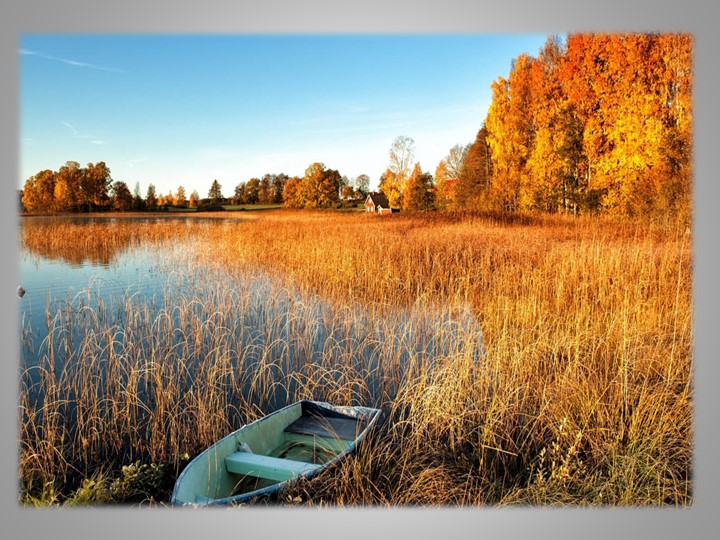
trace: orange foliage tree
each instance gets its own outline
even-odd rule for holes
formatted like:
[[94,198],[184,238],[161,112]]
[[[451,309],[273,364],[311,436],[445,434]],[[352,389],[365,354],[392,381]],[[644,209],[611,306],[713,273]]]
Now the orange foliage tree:
[[87,211],[106,207],[109,203],[108,191],[111,181],[110,171],[104,162],[90,163],[85,167],[81,168],[77,162],[69,161],[56,172],[49,170],[42,171],[27,180],[24,185],[22,202],[28,212],[61,212],[83,210]]
[[531,152],[535,132],[531,107],[531,98],[530,73],[535,60],[524,53],[515,60],[508,79],[500,77],[492,84],[492,100],[485,123],[488,130],[487,142],[490,147],[493,161],[494,179],[492,186],[495,196],[504,210],[519,210],[529,207],[527,187],[530,181],[526,165]]
[[434,203],[435,198],[433,189],[434,187],[432,175],[423,172],[419,163],[416,163],[410,175],[405,184],[403,200],[403,209],[407,210],[426,211],[433,210],[435,206]]
[[453,204],[455,208],[480,210],[492,208],[495,204],[491,199],[491,189],[492,166],[489,146],[487,140],[488,129],[484,125],[478,132],[475,141],[469,146],[459,173],[454,191]]
[[492,100],[485,123],[493,173],[487,188],[493,207],[509,210],[572,211],[593,211],[628,216],[666,214],[688,218],[690,213],[692,165],[692,38],[683,34],[570,34],[564,44],[556,37],[549,38],[537,58],[524,54],[514,61],[508,78],[499,77],[492,85]]

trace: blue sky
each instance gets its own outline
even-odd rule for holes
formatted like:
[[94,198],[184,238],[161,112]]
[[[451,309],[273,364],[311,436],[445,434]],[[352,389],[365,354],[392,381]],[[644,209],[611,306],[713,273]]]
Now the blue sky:
[[104,160],[114,179],[126,182],[132,191],[138,181],[143,195],[151,182],[162,195],[182,185],[188,194],[195,190],[204,198],[215,178],[221,183],[223,194],[230,197],[238,183],[272,172],[301,176],[309,165],[317,160],[351,178],[367,173],[374,188],[388,163],[388,152],[393,141],[399,134],[413,138],[420,167],[432,173],[454,144],[472,142],[486,115],[492,81],[509,73],[512,59],[525,52],[536,56],[547,35],[147,35],[25,34],[20,39],[20,125],[19,188],[31,176],[44,169],[56,170],[70,159],[84,165]]

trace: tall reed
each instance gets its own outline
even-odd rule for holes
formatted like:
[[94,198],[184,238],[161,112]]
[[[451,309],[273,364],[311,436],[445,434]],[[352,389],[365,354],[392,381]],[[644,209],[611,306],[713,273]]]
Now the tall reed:
[[691,240],[685,230],[606,220],[463,215],[387,217],[282,211],[203,224],[189,231],[187,224],[139,225],[133,231],[156,239],[175,271],[164,292],[151,303],[129,294],[109,307],[79,294],[60,311],[47,313],[47,333],[38,362],[21,377],[21,475],[26,490],[50,481],[68,487],[101,466],[116,466],[139,458],[181,466],[181,455],[193,455],[229,430],[300,397],[385,407],[388,420],[383,432],[340,468],[296,489],[309,504],[689,504],[692,500],[692,369]]

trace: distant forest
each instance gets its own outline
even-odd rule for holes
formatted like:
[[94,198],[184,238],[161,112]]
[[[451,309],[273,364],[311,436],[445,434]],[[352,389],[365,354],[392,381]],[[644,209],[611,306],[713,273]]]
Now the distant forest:
[[[432,175],[414,161],[413,139],[399,136],[390,150],[389,167],[380,177],[380,188],[393,206],[410,210],[493,210],[607,214],[621,216],[670,216],[689,221],[692,210],[692,89],[693,85],[692,36],[685,34],[595,34],[575,33],[563,40],[551,35],[536,57],[524,54],[513,60],[508,78],[498,77],[491,85],[492,101],[474,143],[454,146]],[[113,180],[105,162],[84,166],[69,161],[58,171],[43,170],[27,180],[20,194],[22,210],[30,212],[51,212],[154,209],[170,206],[196,208],[219,203],[252,204],[280,204],[300,208],[332,207],[347,199],[354,200],[367,194],[369,179],[365,174],[351,180],[317,162],[309,166],[303,177],[270,174],[238,184],[232,197],[224,198],[216,179],[203,200],[195,191],[187,197],[181,185],[174,194],[158,195],[152,183],[143,197],[137,184],[133,194],[124,182]]]

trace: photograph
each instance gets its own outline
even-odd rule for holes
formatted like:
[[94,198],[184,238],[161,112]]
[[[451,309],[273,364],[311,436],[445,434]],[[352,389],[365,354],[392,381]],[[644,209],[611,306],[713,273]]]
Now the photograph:
[[242,513],[263,509],[404,508],[558,508],[687,509],[695,504],[694,245],[694,36],[688,31],[644,31],[495,33],[144,33],[22,32],[17,41],[18,161],[12,194],[17,223],[17,359],[17,505],[25,510],[78,508],[189,511],[215,507]]

